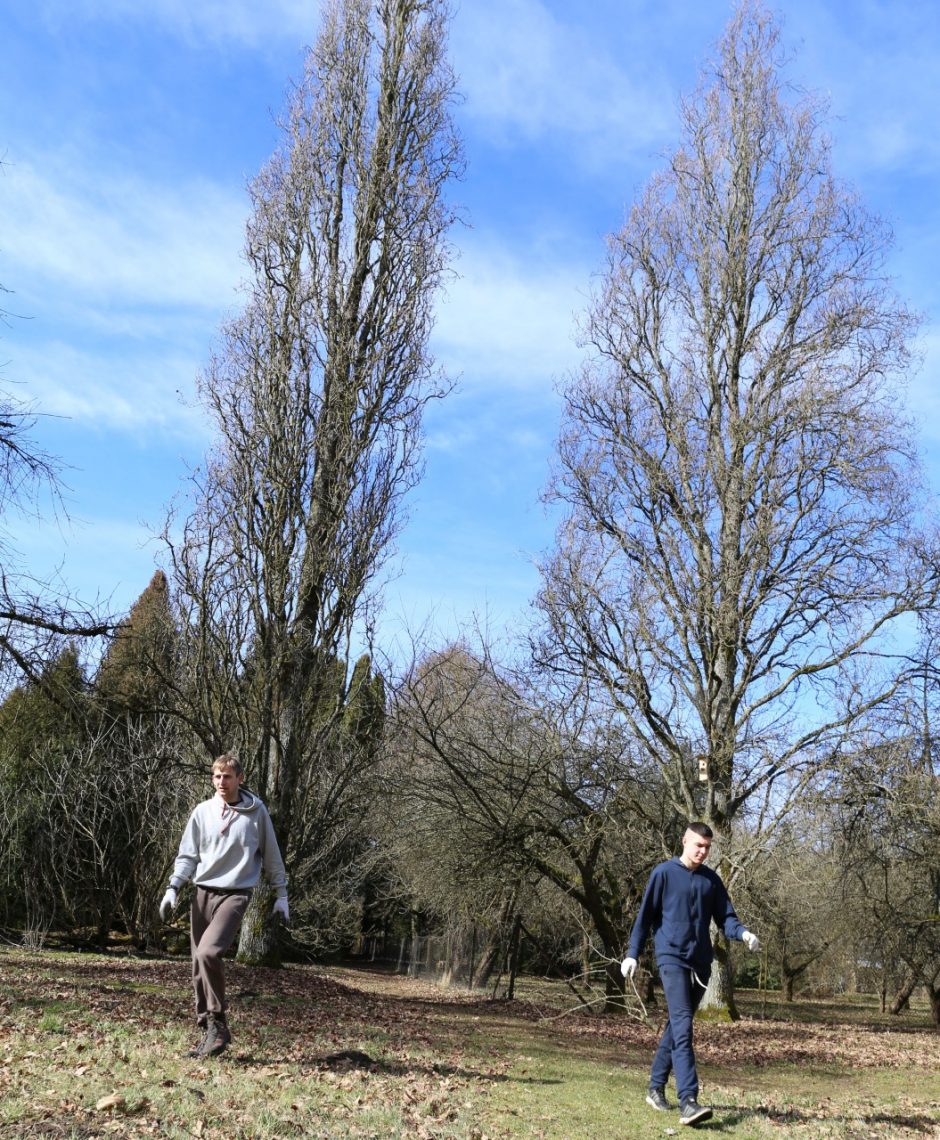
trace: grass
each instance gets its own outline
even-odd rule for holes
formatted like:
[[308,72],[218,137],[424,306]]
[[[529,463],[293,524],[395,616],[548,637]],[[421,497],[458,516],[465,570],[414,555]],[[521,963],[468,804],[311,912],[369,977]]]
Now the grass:
[[[644,1104],[646,1077],[658,1029],[634,1016],[606,1017],[573,1010],[571,993],[555,983],[523,978],[515,1002],[493,1002],[377,971],[294,966],[278,972],[228,966],[234,1045],[218,1060],[194,1063],[182,1056],[193,1039],[187,961],[0,950],[0,1137],[82,1138],[114,1136],[263,1140],[303,1137],[551,1138],[658,1138],[679,1133],[677,1114],[656,1114]],[[898,1018],[884,1017],[867,997],[783,1004],[773,995],[739,993],[744,1019],[732,1025],[703,1025],[697,1035],[704,1101],[717,1111],[697,1132],[739,1138],[940,1138],[940,1039],[922,1006]]]

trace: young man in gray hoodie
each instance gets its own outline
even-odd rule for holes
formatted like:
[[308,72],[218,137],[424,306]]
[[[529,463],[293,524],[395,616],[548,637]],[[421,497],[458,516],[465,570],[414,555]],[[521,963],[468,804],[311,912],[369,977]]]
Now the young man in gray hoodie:
[[160,905],[160,915],[166,922],[176,906],[179,889],[190,879],[194,885],[191,913],[192,972],[197,1021],[204,1034],[189,1053],[191,1057],[218,1056],[232,1040],[227,1021],[222,955],[234,942],[242,917],[262,873],[277,892],[272,913],[289,922],[286,872],[268,811],[258,797],[243,787],[244,776],[240,761],[230,753],[214,760],[211,778],[217,794],[197,806],[186,825],[168,887]]

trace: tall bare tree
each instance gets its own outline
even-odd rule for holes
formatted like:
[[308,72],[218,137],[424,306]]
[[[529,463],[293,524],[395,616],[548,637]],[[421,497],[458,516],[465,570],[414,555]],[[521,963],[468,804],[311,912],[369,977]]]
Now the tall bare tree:
[[585,321],[586,363],[564,392],[564,419],[551,495],[566,508],[555,551],[545,560],[539,604],[547,626],[540,654],[557,670],[598,681],[664,775],[677,810],[711,821],[726,842],[742,810],[779,805],[783,784],[798,786],[839,735],[892,689],[892,669],[880,660],[897,619],[930,603],[934,593],[918,549],[914,446],[897,395],[909,363],[916,319],[894,294],[886,274],[891,233],[833,173],[823,105],[811,96],[793,96],[783,84],[778,26],[759,4],[744,0],[721,42],[713,65],[681,109],[682,141],[665,170],[654,176],[609,244],[607,265]]
[[295,841],[305,811],[320,799],[323,779],[335,784],[337,762],[355,765],[339,778],[343,788],[355,788],[362,778],[362,756],[323,756],[344,703],[346,666],[354,628],[367,629],[376,579],[400,526],[402,499],[420,475],[419,434],[424,405],[445,391],[428,352],[433,297],[447,265],[446,233],[453,217],[443,193],[461,158],[449,115],[454,82],[445,58],[447,14],[443,0],[334,0],[325,7],[322,29],[283,118],[283,143],[250,188],[253,208],[245,246],[250,275],[245,311],[224,329],[221,346],[201,382],[201,397],[216,426],[218,444],[193,484],[194,504],[179,543],[172,543],[175,585],[184,615],[193,676],[190,718],[211,750],[236,742],[244,751],[252,784],[267,799],[287,858],[299,856]]

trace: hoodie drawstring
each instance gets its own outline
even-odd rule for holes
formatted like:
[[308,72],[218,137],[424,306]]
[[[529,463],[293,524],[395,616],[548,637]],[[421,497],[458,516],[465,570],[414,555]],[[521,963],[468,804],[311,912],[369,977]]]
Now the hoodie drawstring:
[[220,830],[220,834],[225,834],[237,814],[236,809],[234,805],[230,805],[227,801],[223,801],[222,810],[222,824]]

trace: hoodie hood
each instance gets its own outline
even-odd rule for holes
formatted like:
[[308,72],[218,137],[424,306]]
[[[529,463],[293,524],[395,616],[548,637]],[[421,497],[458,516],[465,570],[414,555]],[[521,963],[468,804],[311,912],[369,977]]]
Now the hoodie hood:
[[[243,787],[240,790],[239,800],[235,803],[229,803],[226,799],[221,799],[221,834],[226,834],[233,820],[239,816],[250,816],[258,811],[261,805],[260,799]],[[222,797],[215,796],[216,801]]]
[[238,802],[228,806],[240,813],[248,814],[257,811],[262,803],[260,798],[243,785],[240,790],[240,796]]

